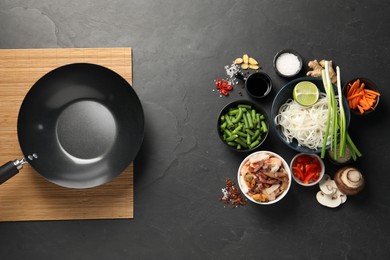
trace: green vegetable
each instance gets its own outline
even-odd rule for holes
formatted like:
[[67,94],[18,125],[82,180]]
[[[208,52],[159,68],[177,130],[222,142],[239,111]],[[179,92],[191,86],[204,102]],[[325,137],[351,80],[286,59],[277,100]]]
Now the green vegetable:
[[[328,60],[325,63],[325,70],[322,70],[322,79],[325,91],[327,95],[328,99],[328,115],[326,129],[322,148],[321,153],[321,158],[325,157],[327,143],[330,138],[330,147],[333,152],[333,158],[337,161],[339,156],[342,157],[345,155],[345,149],[347,145],[350,150],[352,158],[355,160],[362,155],[356,147],[349,135],[347,131],[345,113],[342,100],[341,85],[340,75],[340,71],[339,67],[336,68],[337,72],[337,76],[338,82],[337,87],[339,102],[337,103],[330,77]],[[329,136],[330,127],[332,127],[332,134]],[[340,141],[338,141],[338,136],[340,136]]]
[[256,126],[258,122],[257,121],[256,116],[256,112],[253,108],[251,111],[251,113],[252,121],[254,126]]
[[237,106],[239,107],[237,108],[242,108],[251,109],[251,105],[241,104]]
[[233,125],[232,121],[231,120],[229,115],[227,114],[226,113],[225,118],[228,124],[228,126],[230,129]]
[[262,114],[257,112],[251,105],[244,104],[240,104],[236,107],[232,108],[227,112],[223,115],[221,115],[220,120],[219,131],[221,132],[222,138],[228,145],[236,148],[237,149],[243,149],[254,148],[261,142],[262,138],[262,132],[266,133],[268,130],[265,120],[265,116]]
[[227,142],[233,141],[238,138],[238,135],[232,135],[227,138],[226,139]]
[[[340,157],[344,157],[345,152],[346,138],[347,129],[346,128],[346,121],[343,103],[342,100],[341,81],[340,74],[340,70],[338,66],[336,67],[337,81],[337,87],[339,100],[340,108],[339,127],[340,125],[340,151],[339,155]],[[338,157],[334,158],[337,159],[337,158]]]
[[248,121],[249,127],[250,128],[252,129],[253,127],[253,123],[252,118],[249,112],[246,112],[246,116]]
[[255,140],[260,136],[260,131],[258,128],[254,134],[253,136],[252,134],[252,139]]
[[256,141],[252,143],[249,147],[250,148],[252,148],[258,145],[260,141],[258,140],[256,140]]
[[[345,154],[342,156],[338,156],[338,158],[335,158],[334,155],[335,154],[333,150],[328,150],[328,155],[331,160],[332,161],[337,164],[344,164],[349,162],[351,158],[353,158],[350,150],[347,145],[345,148]],[[340,152],[338,150],[336,154]],[[340,145],[338,148],[340,149]]]
[[268,131],[266,123],[263,121],[261,121],[261,128],[263,133],[266,133]]
[[246,129],[246,131],[249,135],[253,136],[254,134],[254,132],[249,129]]
[[242,109],[241,108],[237,109],[240,111],[238,112],[236,117],[232,120],[232,123],[236,123],[240,121],[243,114]]
[[242,137],[247,137],[247,134],[240,131],[238,131],[234,133]]

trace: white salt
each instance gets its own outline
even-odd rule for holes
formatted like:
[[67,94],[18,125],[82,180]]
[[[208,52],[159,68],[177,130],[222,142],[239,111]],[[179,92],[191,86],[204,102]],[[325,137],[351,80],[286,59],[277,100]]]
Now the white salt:
[[277,58],[276,63],[276,67],[278,71],[282,74],[286,76],[290,76],[295,74],[298,73],[301,65],[297,55],[291,53],[283,53]]

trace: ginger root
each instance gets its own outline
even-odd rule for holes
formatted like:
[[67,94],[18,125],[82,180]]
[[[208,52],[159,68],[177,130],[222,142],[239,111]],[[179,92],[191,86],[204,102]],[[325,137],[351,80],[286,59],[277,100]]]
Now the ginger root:
[[[321,72],[325,67],[325,60],[321,60],[319,63],[317,60],[313,60],[308,63],[308,65],[312,70],[307,72],[306,76],[320,77],[322,76],[322,72]],[[337,84],[337,76],[333,68],[333,65],[332,60],[329,60],[329,71],[331,79],[331,81],[333,84]]]

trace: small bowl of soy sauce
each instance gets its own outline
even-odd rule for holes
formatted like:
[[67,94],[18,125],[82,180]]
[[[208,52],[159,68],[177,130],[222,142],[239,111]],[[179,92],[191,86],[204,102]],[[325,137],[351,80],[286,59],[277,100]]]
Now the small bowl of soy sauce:
[[264,97],[268,95],[270,92],[272,88],[272,81],[271,79],[266,73],[262,72],[255,72],[248,77],[245,82],[245,87],[247,92],[252,98],[259,99]]

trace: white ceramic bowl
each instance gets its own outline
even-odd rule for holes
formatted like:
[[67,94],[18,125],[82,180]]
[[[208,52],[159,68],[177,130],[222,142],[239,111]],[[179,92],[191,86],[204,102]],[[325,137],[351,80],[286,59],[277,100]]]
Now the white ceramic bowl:
[[[323,160],[316,154],[302,153],[298,153],[300,154],[295,155],[292,160],[291,159],[290,166],[291,174],[294,180],[294,181],[303,186],[313,186],[319,183],[320,181],[323,177],[325,173],[325,166]],[[293,166],[295,162],[296,159],[302,155],[311,157],[318,160],[320,166],[320,170],[318,179],[316,181],[312,182],[306,184],[301,181],[296,175],[295,177]]]
[[[290,188],[292,179],[291,176],[291,171],[289,166],[285,160],[279,155],[273,152],[269,151],[257,151],[247,156],[242,162],[239,167],[237,177],[239,186],[242,192],[248,200],[260,205],[268,205],[276,203],[286,196]],[[244,179],[244,177],[241,173],[241,170],[245,164],[250,158],[254,156],[260,155],[263,154],[268,154],[272,157],[275,157],[281,160],[281,168],[282,166],[285,170],[287,174],[288,178],[288,185],[286,189],[278,196],[277,196],[275,200],[267,201],[269,202],[264,202],[258,201],[252,198],[252,196],[248,194],[248,192],[249,188]]]

